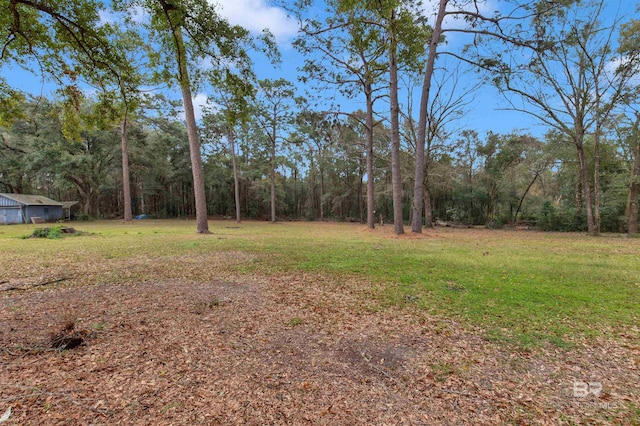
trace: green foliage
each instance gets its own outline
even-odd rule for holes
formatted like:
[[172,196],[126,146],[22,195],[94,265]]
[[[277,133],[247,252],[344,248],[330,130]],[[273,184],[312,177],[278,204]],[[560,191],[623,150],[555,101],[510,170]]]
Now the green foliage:
[[58,239],[62,238],[62,226],[57,226],[53,227],[37,228],[32,232],[31,237],[36,238]]
[[536,224],[538,229],[545,231],[574,232],[577,231],[581,232],[586,231],[587,228],[585,215],[583,211],[576,211],[575,207],[562,205],[558,207],[554,206],[552,202],[547,200],[543,204],[537,216]]
[[24,94],[10,87],[3,78],[0,78],[0,127],[10,127],[14,120],[25,117],[21,107],[24,105],[25,98]]
[[287,326],[293,327],[301,325],[303,322],[303,320],[302,319],[298,317],[293,317],[295,318],[291,318],[288,322],[287,320]]
[[[187,83],[181,79],[186,69],[192,78],[188,83],[195,88],[200,81],[199,65],[203,59],[210,60],[216,70],[225,67],[247,70],[251,62],[247,52],[250,47],[255,45],[247,30],[240,26],[232,25],[220,15],[213,4],[204,0],[179,0],[171,3],[154,0],[119,0],[114,2],[114,9],[124,13],[135,7],[140,7],[150,14],[151,19],[145,25],[150,40],[160,45],[161,49],[148,49],[149,66],[153,71],[153,80],[171,85]],[[129,22],[134,26],[139,24]],[[176,37],[180,34],[180,40]]]
[[43,2],[11,1],[3,0],[0,6],[7,13],[0,14],[0,37],[3,47],[2,62],[17,64],[26,68],[31,67],[34,59],[38,66],[37,73],[43,73],[60,83],[73,83],[80,74],[91,79],[95,76],[116,73],[116,69],[125,61],[120,51],[111,44],[112,26],[101,24],[99,12],[103,11],[104,3],[94,0],[58,0]]

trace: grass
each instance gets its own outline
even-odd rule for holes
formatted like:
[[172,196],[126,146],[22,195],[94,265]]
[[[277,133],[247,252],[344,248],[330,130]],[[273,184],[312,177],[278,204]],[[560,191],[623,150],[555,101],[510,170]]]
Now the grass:
[[95,258],[107,259],[152,257],[203,255],[213,252],[237,251],[255,254],[258,260],[233,266],[235,273],[279,274],[293,272],[317,273],[337,277],[359,277],[376,283],[375,302],[378,307],[402,306],[408,309],[420,309],[483,327],[491,340],[515,342],[525,346],[548,342],[561,346],[568,345],[574,338],[627,330],[638,325],[640,312],[640,239],[631,239],[615,235],[593,238],[575,234],[450,229],[428,230],[422,238],[394,237],[390,225],[371,232],[360,224],[290,223],[275,224],[248,222],[237,227],[233,222],[210,222],[211,235],[196,235],[194,221],[148,221],[125,224],[116,220],[78,224],[79,230],[95,234],[86,238],[54,240],[22,240],[18,238],[32,231],[28,225],[0,226],[0,264],[3,268],[13,261],[42,264],[53,263],[60,257],[77,262],[90,262]]

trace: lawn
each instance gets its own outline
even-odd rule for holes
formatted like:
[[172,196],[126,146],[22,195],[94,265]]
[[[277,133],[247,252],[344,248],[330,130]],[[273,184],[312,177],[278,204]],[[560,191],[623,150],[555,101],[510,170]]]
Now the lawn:
[[[265,327],[272,315],[292,341],[301,338],[299,330],[309,328],[309,341],[319,340],[318,333],[360,329],[360,335],[380,332],[359,354],[367,361],[368,372],[379,373],[399,386],[417,386],[413,379],[406,381],[387,364],[373,365],[373,358],[362,355],[387,350],[400,334],[418,330],[427,340],[408,345],[407,352],[442,338],[469,351],[470,341],[488,355],[471,363],[457,359],[454,353],[426,359],[398,355],[396,364],[408,368],[409,357],[440,388],[457,377],[463,388],[473,381],[468,374],[490,375],[484,359],[514,353],[528,360],[526,369],[505,360],[514,377],[524,373],[531,380],[531,365],[550,355],[548,368],[558,373],[546,379],[566,386],[569,358],[580,354],[585,371],[619,381],[617,391],[626,402],[615,409],[602,410],[603,401],[590,401],[596,413],[577,407],[558,409],[559,399],[541,382],[537,398],[552,401],[509,411],[506,417],[487,417],[487,422],[537,419],[537,410],[553,407],[551,419],[581,422],[586,416],[606,423],[612,419],[632,421],[638,413],[637,391],[627,390],[625,383],[637,380],[640,303],[640,240],[612,234],[592,239],[583,235],[494,230],[437,228],[418,235],[394,236],[391,225],[370,230],[359,224],[312,223],[300,222],[279,223],[210,221],[211,235],[196,235],[194,222],[149,220],[128,224],[117,221],[73,223],[83,234],[54,239],[23,238],[33,232],[35,225],[0,226],[0,281],[5,302],[4,319],[9,326],[33,298],[95,289],[95,304],[104,299],[106,288],[137,289],[150,283],[189,283],[182,297],[176,296],[175,303],[189,303],[188,311],[225,310],[220,287],[215,295],[201,295],[203,283],[259,283],[242,293],[227,295],[228,300],[244,297],[273,300],[281,313],[260,310],[246,321],[264,320],[255,327]],[[73,321],[87,324],[86,316],[93,318],[92,333],[103,337],[114,331],[111,317],[84,314],[75,310]],[[156,420],[169,412],[186,410],[185,402],[160,406]],[[161,303],[142,300],[149,295],[132,289],[130,303]],[[334,340],[331,359],[347,350]],[[95,309],[87,293],[81,298],[88,311]],[[368,414],[372,420],[383,418],[372,406]],[[622,368],[616,359],[631,359],[631,367]],[[24,378],[24,367],[15,367],[16,377]],[[50,323],[55,306],[41,319]],[[447,387],[444,394],[469,393]],[[406,407],[409,424],[417,414]],[[251,348],[273,341],[250,342]],[[589,378],[576,374],[573,381]],[[607,393],[610,402],[613,389]]]
[[[595,333],[618,333],[640,324],[640,240],[617,235],[594,238],[573,234],[456,229],[426,230],[424,235],[395,237],[390,225],[371,232],[361,225],[346,224],[288,223],[275,224],[252,222],[237,225],[232,222],[211,222],[212,235],[201,236],[195,233],[193,223],[185,221],[144,221],[131,224],[116,222],[93,222],[76,224],[77,228],[93,235],[55,240],[18,239],[31,233],[35,225],[0,227],[0,251],[4,254],[1,266],[5,272],[17,265],[37,269],[66,262],[90,262],[96,258],[168,258],[175,256],[205,255],[212,252],[240,252],[254,255],[254,260],[233,265],[233,272],[274,274],[298,272],[362,278],[373,283],[375,303],[381,306],[411,304],[435,314],[450,316],[469,324],[480,325],[493,337],[529,344],[547,340],[562,345],[575,336],[589,336]],[[171,274],[173,268],[167,264],[167,273]],[[133,276],[127,279],[153,278]]]

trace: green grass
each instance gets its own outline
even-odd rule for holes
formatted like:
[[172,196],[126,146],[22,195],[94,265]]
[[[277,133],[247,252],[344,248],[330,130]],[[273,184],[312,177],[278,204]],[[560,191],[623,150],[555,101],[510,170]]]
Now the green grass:
[[97,258],[160,257],[205,254],[217,251],[241,251],[257,255],[257,261],[234,266],[236,273],[276,274],[296,271],[331,275],[337,277],[359,277],[375,282],[374,302],[380,307],[402,306],[408,309],[421,309],[483,327],[489,339],[514,342],[525,346],[548,342],[561,346],[569,345],[573,337],[615,332],[637,326],[640,314],[640,239],[630,239],[614,235],[592,238],[577,234],[556,234],[479,230],[426,230],[424,238],[394,238],[390,225],[370,232],[361,225],[339,224],[291,223],[276,224],[249,222],[238,226],[231,222],[210,222],[211,235],[196,235],[194,222],[149,220],[126,225],[119,221],[78,223],[76,229],[94,234],[84,238],[53,240],[18,239],[32,230],[28,225],[0,227],[0,251],[5,259],[20,259],[25,262],[55,262],[56,252],[81,262]]

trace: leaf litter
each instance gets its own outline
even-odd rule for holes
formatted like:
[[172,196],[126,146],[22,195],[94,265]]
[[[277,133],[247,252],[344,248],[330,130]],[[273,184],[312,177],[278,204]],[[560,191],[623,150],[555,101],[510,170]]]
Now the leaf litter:
[[569,349],[549,345],[527,350],[486,339],[484,329],[460,325],[450,319],[431,315],[411,304],[381,309],[375,302],[374,284],[356,277],[307,274],[237,274],[229,265],[252,260],[239,252],[167,258],[103,259],[85,265],[55,264],[48,273],[70,278],[52,285],[32,287],[27,284],[45,282],[44,270],[34,270],[33,277],[5,274],[11,287],[21,279],[20,291],[4,291],[0,306],[0,361],[3,373],[0,380],[0,411],[12,413],[6,424],[244,424],[397,425],[468,424],[555,424],[562,423],[637,424],[640,404],[638,329],[617,338],[600,337],[578,342]]

